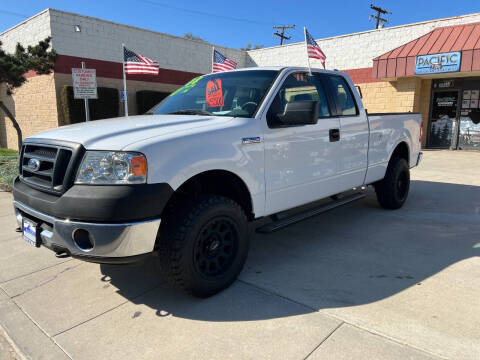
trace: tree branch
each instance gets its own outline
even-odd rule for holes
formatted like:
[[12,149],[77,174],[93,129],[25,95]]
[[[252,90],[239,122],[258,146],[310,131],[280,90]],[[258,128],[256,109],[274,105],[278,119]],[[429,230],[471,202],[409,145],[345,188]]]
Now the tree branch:
[[15,129],[17,133],[17,137],[19,154],[21,153],[21,151],[23,140],[21,128],[13,115],[3,102],[4,101],[0,101],[0,107],[7,116],[12,122],[13,126]]

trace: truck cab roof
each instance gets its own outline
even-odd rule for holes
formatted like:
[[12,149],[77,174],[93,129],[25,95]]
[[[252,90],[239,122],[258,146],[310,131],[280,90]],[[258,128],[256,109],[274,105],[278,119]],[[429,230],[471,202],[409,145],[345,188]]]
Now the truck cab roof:
[[[310,68],[306,67],[286,66],[260,66],[258,67],[249,67],[226,71],[224,72],[235,72],[248,71],[269,70],[279,71],[284,70],[288,70],[303,71],[308,72]],[[311,70],[315,72],[332,73],[338,74],[342,72],[341,71],[335,70],[329,70],[317,68],[311,68]]]

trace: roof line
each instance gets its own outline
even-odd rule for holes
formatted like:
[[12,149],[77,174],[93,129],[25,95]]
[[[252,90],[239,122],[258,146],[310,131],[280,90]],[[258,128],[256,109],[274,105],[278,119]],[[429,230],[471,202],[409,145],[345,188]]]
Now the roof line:
[[[415,26],[425,24],[446,21],[456,19],[466,18],[480,15],[480,11],[475,13],[467,14],[437,19],[428,20],[412,23],[400,25],[379,29],[375,29],[357,32],[346,34],[333,36],[322,38],[314,39],[317,41],[324,41],[339,38],[347,37],[380,31],[387,31],[395,29]],[[304,43],[304,41],[300,41],[298,42],[258,49],[247,50],[248,53],[267,49],[271,49],[289,46],[293,46]],[[458,25],[475,24],[480,23],[480,22],[469,23],[443,26],[443,27],[460,26]]]
[[49,8],[48,8],[44,10],[30,17],[29,17],[21,22],[7,29],[0,33],[0,36],[5,34],[10,31],[20,26],[36,17],[37,17],[49,11],[51,9]]
[[188,39],[184,37],[170,34],[140,27],[121,23],[99,18],[81,14],[56,9],[52,8],[48,8],[53,12],[56,12],[69,15],[82,17],[83,18],[90,19],[119,26],[147,32],[155,34],[159,34],[165,36],[177,39],[180,39],[200,44],[209,45],[213,47],[217,47],[225,49],[236,50],[234,51],[242,52],[242,50],[226,46],[211,43],[207,41]]

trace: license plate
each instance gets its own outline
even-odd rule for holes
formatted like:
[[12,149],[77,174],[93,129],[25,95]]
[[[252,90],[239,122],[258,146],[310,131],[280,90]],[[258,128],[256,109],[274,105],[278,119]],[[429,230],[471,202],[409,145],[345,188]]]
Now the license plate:
[[23,219],[23,239],[33,246],[39,247],[39,245],[37,241],[37,224],[32,221],[25,219]]

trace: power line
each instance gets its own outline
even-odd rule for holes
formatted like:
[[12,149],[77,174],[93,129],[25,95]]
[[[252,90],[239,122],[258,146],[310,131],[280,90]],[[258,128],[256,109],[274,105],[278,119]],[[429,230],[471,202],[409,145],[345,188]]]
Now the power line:
[[280,45],[283,45],[283,41],[285,40],[289,40],[292,38],[289,36],[284,35],[286,29],[295,29],[295,25],[286,25],[288,26],[282,25],[284,26],[273,26],[273,29],[280,30],[282,31],[280,32],[276,31],[273,35],[279,37],[280,39]]
[[376,29],[383,28],[384,26],[388,21],[387,19],[383,18],[382,19],[380,14],[388,15],[386,14],[392,14],[392,13],[380,7],[379,7],[372,4],[370,6],[371,9],[376,11],[378,13],[375,15],[370,15],[369,20],[373,19],[372,18],[376,19]]
[[273,24],[271,23],[262,22],[243,18],[238,18],[234,17],[221,15],[195,10],[174,6],[167,4],[151,0],[136,0],[138,1],[152,5],[157,6],[168,8],[175,10],[193,14],[218,18],[240,22],[253,24],[258,25],[266,26],[270,26]]
[[0,10],[0,14],[8,15],[13,16],[25,18],[29,18],[31,16],[29,16],[22,14],[14,12],[7,11],[3,10]]

